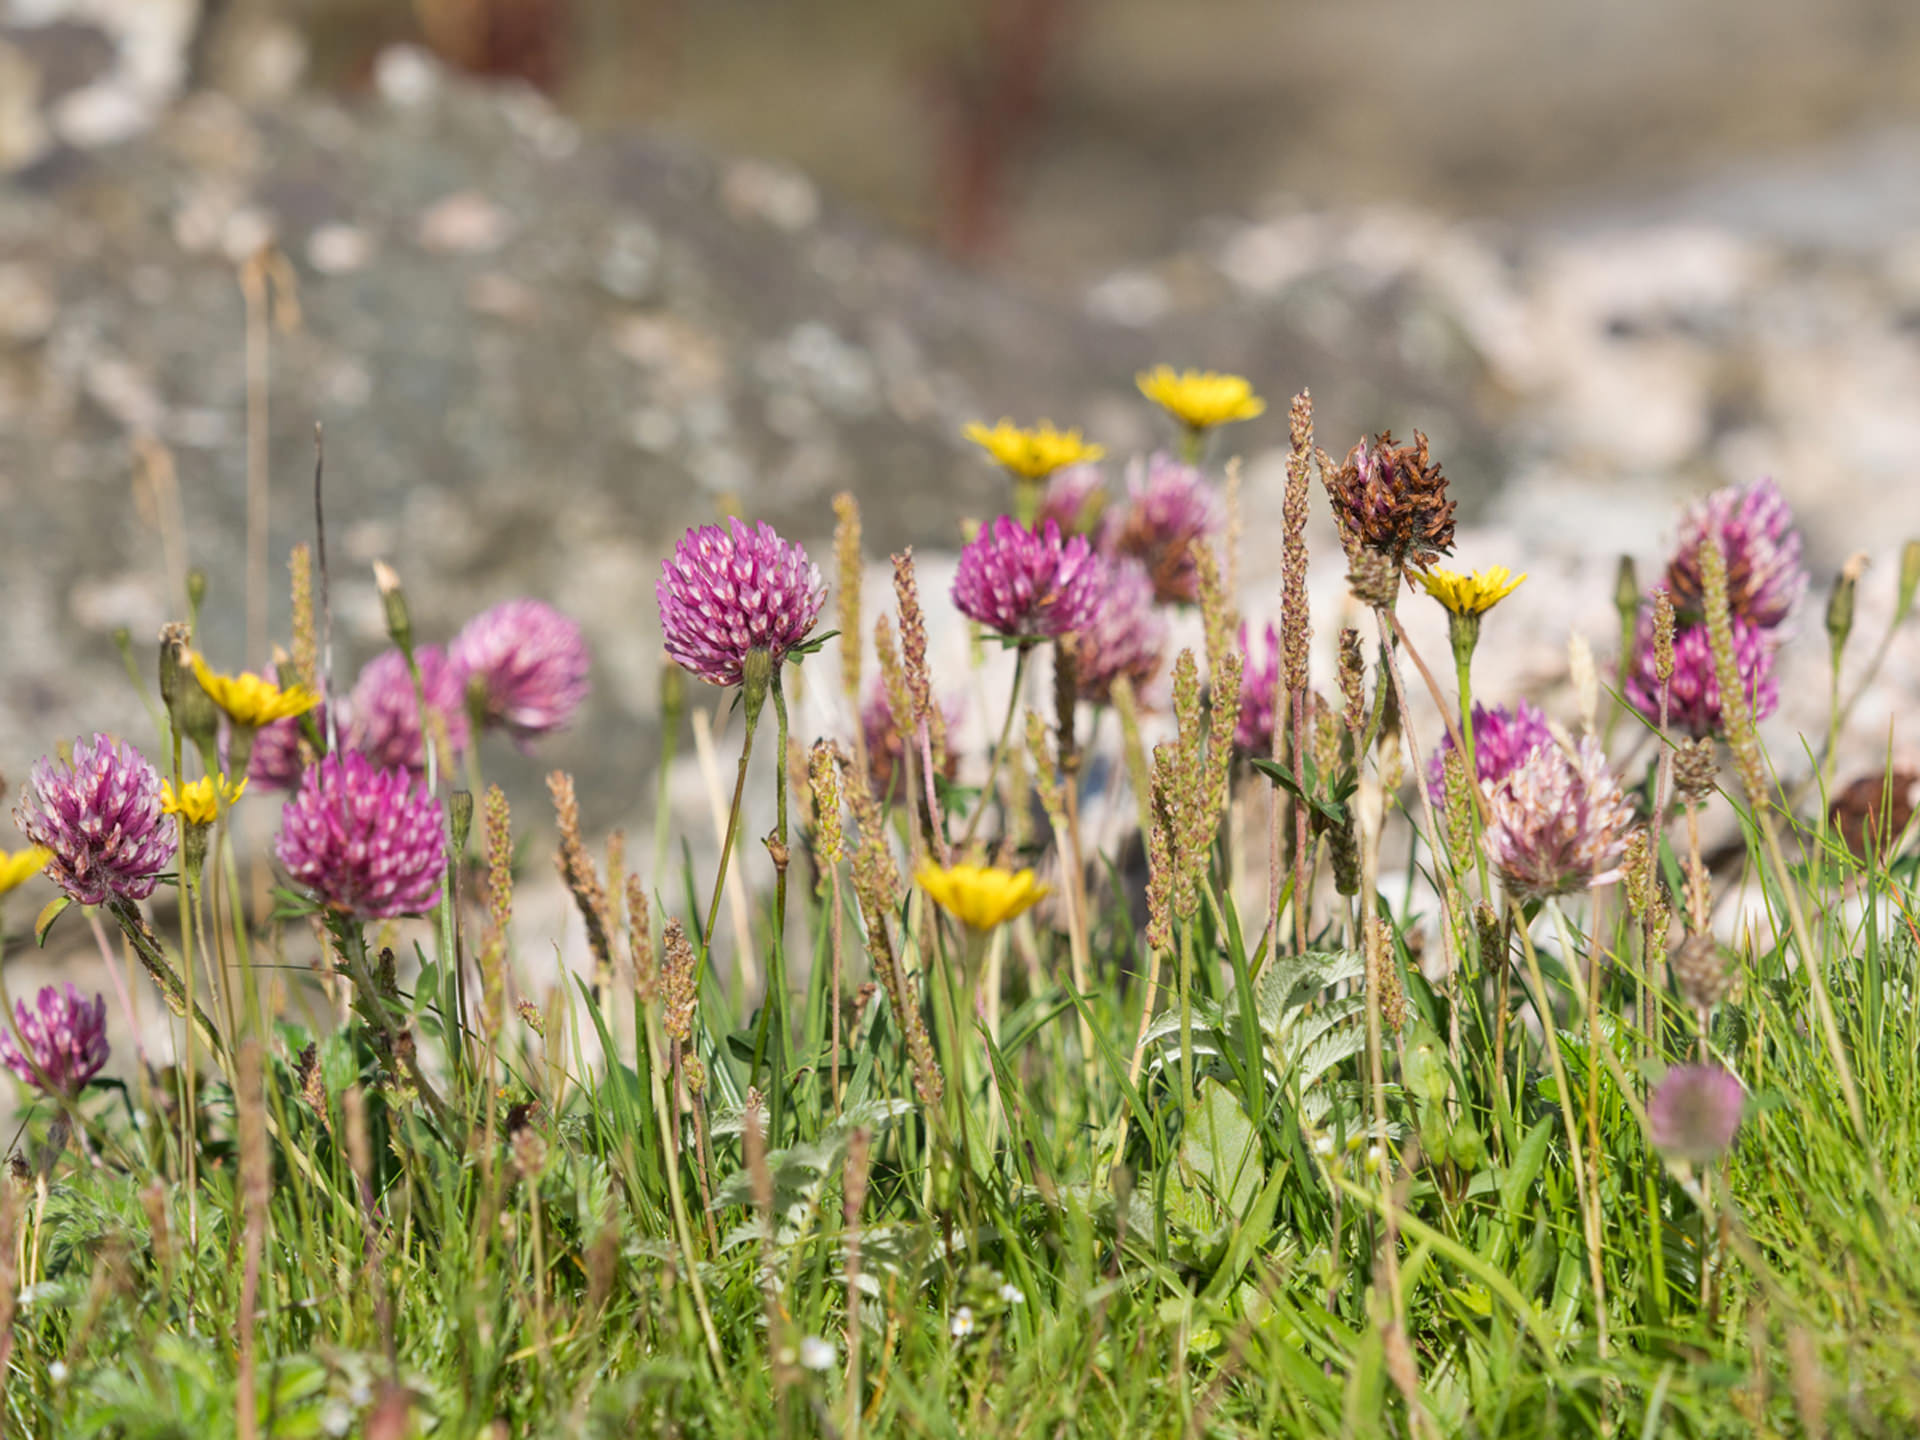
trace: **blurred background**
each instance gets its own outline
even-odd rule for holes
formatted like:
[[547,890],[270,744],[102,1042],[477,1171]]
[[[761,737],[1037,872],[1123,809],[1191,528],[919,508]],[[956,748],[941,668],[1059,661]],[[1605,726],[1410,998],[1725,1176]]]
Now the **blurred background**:
[[528,758],[505,752],[488,766],[526,788],[552,763],[577,770],[591,827],[649,811],[661,672],[651,587],[680,529],[733,506],[824,546],[836,490],[861,497],[871,557],[904,544],[951,551],[963,519],[997,511],[1003,482],[959,437],[965,421],[1004,415],[1082,425],[1118,459],[1166,439],[1132,384],[1155,361],[1241,370],[1275,404],[1229,437],[1246,461],[1250,610],[1270,588],[1258,539],[1275,520],[1287,395],[1311,385],[1328,450],[1380,428],[1427,431],[1463,498],[1463,559],[1532,566],[1547,670],[1573,617],[1606,619],[1611,567],[1623,551],[1657,565],[1679,501],[1715,485],[1774,473],[1799,511],[1821,583],[1846,554],[1920,529],[1920,5],[1889,0],[1043,0],[0,0],[0,762],[8,776],[83,727],[144,733],[119,638],[142,674],[190,564],[209,573],[206,645],[229,668],[286,634],[286,550],[311,535],[315,421],[323,422],[342,676],[384,646],[370,562],[399,567],[423,638],[443,641],[477,608],[522,593],[578,614],[596,650],[596,694],[583,724]]

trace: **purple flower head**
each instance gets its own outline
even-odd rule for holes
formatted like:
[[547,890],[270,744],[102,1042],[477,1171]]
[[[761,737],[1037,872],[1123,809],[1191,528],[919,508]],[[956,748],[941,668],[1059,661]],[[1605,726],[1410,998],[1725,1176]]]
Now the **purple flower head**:
[[1239,715],[1236,726],[1235,743],[1243,752],[1262,757],[1271,754],[1273,742],[1275,693],[1279,682],[1281,655],[1279,633],[1271,622],[1264,628],[1264,643],[1257,654],[1250,644],[1246,625],[1241,625],[1239,633],[1239,647],[1244,657]]
[[[1668,698],[1668,728],[1697,737],[1721,734],[1724,728],[1719,685],[1708,628],[1702,622],[1677,629],[1674,639],[1674,666]],[[1780,697],[1775,671],[1773,646],[1767,632],[1736,616],[1732,626],[1737,667],[1756,721],[1764,720],[1777,709]],[[1656,672],[1651,615],[1643,612],[1639,627],[1635,666],[1627,678],[1626,695],[1635,709],[1655,723],[1659,722],[1661,685]]]
[[453,667],[467,675],[470,688],[478,685],[487,723],[503,725],[521,742],[564,726],[587,697],[589,657],[578,623],[546,604],[532,598],[501,603],[470,620],[449,647]]
[[436,902],[446,864],[446,842],[439,805],[404,767],[378,768],[359,752],[328,756],[307,772],[297,795],[285,805],[275,851],[291,877],[331,908],[366,920],[424,912]]
[[1168,639],[1168,623],[1155,606],[1153,588],[1143,565],[1132,559],[1120,559],[1107,564],[1105,586],[1092,620],[1072,639],[1079,697],[1095,703],[1108,703],[1115,679],[1126,675],[1137,693],[1154,680],[1161,668]]
[[1768,477],[1748,485],[1723,487],[1688,508],[1682,517],[1678,544],[1665,576],[1678,608],[1694,616],[1704,614],[1699,555],[1702,542],[1708,534],[1717,536],[1726,560],[1730,609],[1734,616],[1766,631],[1780,626],[1791,616],[1807,587],[1807,575],[1801,561],[1802,542],[1786,500],[1773,480]]
[[1092,534],[1104,511],[1107,499],[1102,472],[1096,464],[1081,463],[1058,470],[1048,479],[1035,522],[1036,527],[1043,528],[1046,521],[1054,520],[1063,535]]
[[1538,746],[1492,788],[1488,843],[1497,869],[1509,893],[1523,902],[1571,893],[1616,878],[1632,811],[1597,742],[1587,735],[1570,754],[1557,743]]
[[1142,466],[1137,462],[1129,469],[1127,502],[1107,516],[1101,531],[1102,549],[1114,554],[1132,556],[1143,562],[1153,583],[1156,596],[1163,603],[1193,603],[1198,593],[1198,571],[1193,545],[1221,530],[1224,509],[1210,481],[1201,471],[1158,452]]
[[1653,1146],[1670,1158],[1695,1163],[1709,1163],[1731,1147],[1743,1114],[1745,1092],[1738,1078],[1716,1063],[1673,1066],[1653,1090],[1647,1102],[1647,1121]]
[[0,1023],[0,1061],[22,1081],[48,1092],[74,1096],[100,1071],[109,1056],[104,998],[97,994],[89,1004],[70,982],[63,990],[49,985],[39,990],[32,1008],[23,1000],[16,1003],[15,1018],[26,1049],[23,1053],[10,1027]]
[[[890,696],[883,681],[876,678],[860,711],[862,734],[867,753],[871,791],[879,799],[897,804],[903,802],[907,773],[903,767],[905,747],[896,722]],[[939,701],[947,732],[950,736],[961,722],[963,708],[959,699],[949,696]],[[957,775],[958,756],[950,744],[946,748],[942,772],[949,782]]]
[[416,646],[413,654],[421,676],[418,695],[405,654],[396,647],[383,653],[363,667],[351,694],[352,723],[346,745],[369,756],[379,766],[424,771],[426,763],[426,737],[422,725],[419,703],[421,694],[445,724],[448,746],[456,754],[465,752],[471,740],[465,700],[466,673],[437,645]]
[[747,525],[732,517],[726,530],[711,525],[688,530],[664,564],[656,592],[668,653],[676,662],[712,685],[740,686],[747,654],[757,649],[766,651],[776,670],[790,650],[807,640],[824,603],[825,586],[801,544],[786,542],[765,522]]
[[[1482,787],[1498,782],[1518,766],[1540,745],[1554,743],[1545,712],[1523,698],[1513,709],[1503,706],[1488,708],[1476,702],[1473,707],[1475,771]],[[1444,763],[1446,754],[1454,748],[1451,732],[1444,735],[1428,766],[1428,793],[1437,807],[1445,803]]]
[[1057,524],[1049,519],[1037,534],[1006,515],[985,526],[960,555],[951,596],[962,613],[1008,638],[1050,638],[1081,629],[1092,621],[1105,585],[1105,568],[1083,536],[1063,541]]
[[73,746],[71,764],[44,757],[34,767],[14,817],[26,839],[53,852],[46,871],[72,899],[96,906],[114,898],[136,902],[151,895],[176,847],[176,827],[162,815],[160,776],[134,747],[98,734]]

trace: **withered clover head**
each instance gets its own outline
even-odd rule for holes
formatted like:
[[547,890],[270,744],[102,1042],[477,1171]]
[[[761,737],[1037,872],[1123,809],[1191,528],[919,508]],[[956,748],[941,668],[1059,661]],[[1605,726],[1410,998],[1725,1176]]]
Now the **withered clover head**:
[[1453,549],[1455,502],[1447,496],[1447,481],[1438,462],[1430,457],[1427,436],[1416,430],[1414,445],[1395,446],[1390,430],[1369,441],[1363,438],[1349,453],[1340,469],[1328,481],[1328,488],[1348,549],[1364,548],[1386,556],[1398,566],[1425,566]]

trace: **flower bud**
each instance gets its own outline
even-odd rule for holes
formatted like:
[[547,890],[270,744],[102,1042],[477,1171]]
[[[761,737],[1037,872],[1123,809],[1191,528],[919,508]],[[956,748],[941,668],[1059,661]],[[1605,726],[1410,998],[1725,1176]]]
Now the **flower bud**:
[[1917,592],[1920,592],[1920,539],[1908,541],[1903,549],[1899,577],[1899,587],[1894,616],[1894,624],[1901,623],[1911,613]]
[[470,789],[454,789],[449,796],[450,835],[453,849],[456,854],[464,852],[471,826],[475,806],[474,797]]
[[374,577],[381,596],[389,637],[402,651],[411,654],[412,636],[409,611],[399,577],[391,567],[379,560],[373,563]]
[[1856,552],[1846,563],[1836,577],[1825,615],[1825,625],[1829,637],[1831,664],[1837,673],[1854,621],[1857,583],[1868,562],[1865,552]]
[[1637,619],[1641,598],[1635,563],[1631,555],[1622,555],[1619,561],[1616,580],[1615,605],[1625,626],[1632,626]]
[[[194,744],[206,762],[207,773],[218,773],[220,769],[215,752],[221,717],[219,706],[194,676],[187,639],[189,631],[183,623],[171,622],[162,628],[160,637],[159,682],[161,695],[176,733]],[[236,768],[236,774],[245,769],[242,765]]]

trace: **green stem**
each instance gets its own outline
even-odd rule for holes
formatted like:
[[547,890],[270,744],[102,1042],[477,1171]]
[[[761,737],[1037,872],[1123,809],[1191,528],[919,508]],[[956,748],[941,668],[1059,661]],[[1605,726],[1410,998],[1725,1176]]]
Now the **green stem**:
[[784,946],[786,927],[789,846],[787,753],[789,730],[789,718],[778,666],[772,673],[770,688],[776,716],[776,824],[771,848],[776,872],[774,920],[767,985],[755,1048],[750,1083],[758,1085],[761,1062],[771,1036],[768,1143],[777,1147],[782,1130],[780,1112],[786,1097],[781,1057],[789,1040]]
[[1191,991],[1193,978],[1193,953],[1191,919],[1181,925],[1179,983],[1181,1010],[1181,1063],[1182,1087],[1188,1112],[1191,1116],[1197,1106],[1197,1093],[1194,1082]]
[[711,950],[715,925],[738,829],[746,781],[758,716],[749,711],[739,766],[715,882],[704,926],[700,937],[701,949],[696,975],[696,987],[704,975]]
[[1005,755],[1009,746],[1023,688],[1027,664],[1034,642],[1022,639],[1016,653],[1016,663],[1006,715],[991,759],[989,772],[978,803],[958,849],[963,857],[976,835],[982,819],[993,800],[998,777]]

